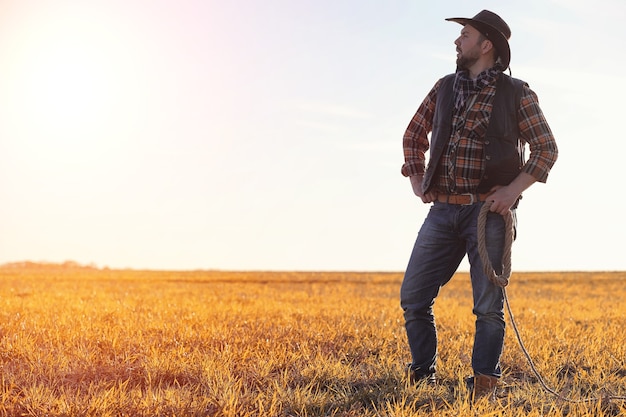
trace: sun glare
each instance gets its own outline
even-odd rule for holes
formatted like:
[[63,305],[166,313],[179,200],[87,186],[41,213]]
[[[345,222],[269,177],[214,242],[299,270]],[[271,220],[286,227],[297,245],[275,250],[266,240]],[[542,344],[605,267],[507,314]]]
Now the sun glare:
[[32,116],[32,120],[37,121],[49,128],[65,130],[74,126],[85,126],[98,121],[105,111],[108,103],[112,99],[108,95],[110,88],[111,80],[99,65],[97,58],[86,49],[84,45],[75,45],[62,43],[42,48],[39,52],[33,55],[28,69],[23,75],[23,97],[26,113]]
[[100,26],[68,14],[59,19],[31,19],[26,26],[22,27],[14,42],[15,48],[12,52],[12,59],[7,70],[12,107],[14,129],[23,134],[51,137],[69,137],[105,127],[122,98],[121,92],[126,88],[123,57],[128,54],[120,37]]

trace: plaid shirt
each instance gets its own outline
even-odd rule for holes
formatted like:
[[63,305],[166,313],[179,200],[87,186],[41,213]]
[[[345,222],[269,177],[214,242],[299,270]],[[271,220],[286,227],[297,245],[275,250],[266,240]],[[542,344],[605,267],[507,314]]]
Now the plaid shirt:
[[[488,126],[495,94],[495,82],[481,89],[466,114],[454,111],[453,126],[465,123],[461,130],[453,129],[453,135],[440,161],[440,173],[447,173],[434,179],[434,188],[441,193],[475,193],[485,168],[485,161],[482,142]],[[551,131],[539,106],[537,95],[525,84],[518,114],[520,139],[529,145],[530,155],[522,170],[541,182],[546,182],[549,172],[557,158],[557,146]],[[437,95],[442,80],[439,80],[426,97],[411,120],[403,138],[403,144],[405,161],[401,171],[404,176],[423,175],[425,170],[425,154],[429,147],[428,135],[431,131]]]

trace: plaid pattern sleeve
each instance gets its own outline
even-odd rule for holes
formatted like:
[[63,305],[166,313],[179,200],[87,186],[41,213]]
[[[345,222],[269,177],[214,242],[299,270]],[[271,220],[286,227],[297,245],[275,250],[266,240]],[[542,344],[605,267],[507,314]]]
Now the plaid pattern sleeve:
[[404,176],[424,175],[425,167],[425,153],[429,148],[429,144],[428,135],[431,131],[436,102],[436,97],[441,81],[440,79],[433,87],[420,106],[410,122],[403,136],[403,146],[405,162],[402,167],[401,172]]
[[521,139],[525,142],[529,144],[530,154],[529,158],[522,170],[537,179],[540,182],[546,182],[550,170],[556,161],[558,154],[558,149],[554,138],[550,128],[539,106],[536,94],[525,84],[518,116],[519,118],[519,128]]

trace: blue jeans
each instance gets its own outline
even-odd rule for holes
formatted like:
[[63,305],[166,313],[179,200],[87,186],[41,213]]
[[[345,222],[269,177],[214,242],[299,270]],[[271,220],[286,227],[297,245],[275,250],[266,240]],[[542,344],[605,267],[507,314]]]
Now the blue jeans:
[[[401,305],[404,311],[405,325],[412,358],[411,367],[418,377],[434,374],[437,355],[437,334],[433,312],[433,306],[440,289],[452,278],[464,256],[468,255],[474,303],[473,312],[476,317],[474,345],[472,355],[473,373],[501,377],[500,358],[502,351],[505,331],[503,290],[490,282],[483,270],[477,244],[477,220],[482,204],[458,205],[434,202],[419,232],[406,270],[401,288]],[[486,221],[485,236],[490,260],[497,274],[502,273],[502,256],[505,232],[504,218],[498,214],[490,212]]]

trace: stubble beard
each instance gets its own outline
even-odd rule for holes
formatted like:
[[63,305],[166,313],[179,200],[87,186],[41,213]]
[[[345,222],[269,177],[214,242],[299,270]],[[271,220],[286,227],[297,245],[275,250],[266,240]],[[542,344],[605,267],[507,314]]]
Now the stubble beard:
[[459,50],[456,51],[460,54],[459,55],[456,60],[457,67],[463,69],[469,69],[477,62],[479,58],[476,54],[472,54],[469,50],[467,54]]
[[464,69],[470,69],[478,60],[479,59],[475,58],[460,56],[456,61],[457,67]]

